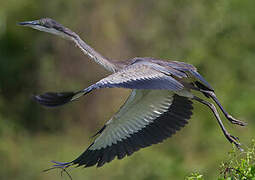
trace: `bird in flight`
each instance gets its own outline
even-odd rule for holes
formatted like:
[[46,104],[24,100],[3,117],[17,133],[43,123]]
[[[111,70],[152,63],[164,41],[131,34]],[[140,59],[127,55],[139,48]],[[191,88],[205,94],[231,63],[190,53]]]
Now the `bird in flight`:
[[187,124],[192,114],[192,101],[196,101],[205,105],[212,111],[224,135],[230,143],[233,143],[241,150],[240,144],[237,137],[230,134],[225,128],[214,104],[196,96],[191,92],[200,92],[207,98],[211,98],[221,110],[224,115],[232,124],[243,126],[247,124],[234,118],[224,109],[215,95],[214,90],[206,80],[200,75],[195,67],[187,63],[176,61],[164,61],[159,59],[147,57],[137,57],[123,61],[119,61],[111,60],[103,56],[92,48],[86,43],[74,32],[55,21],[49,18],[44,18],[39,20],[22,22],[19,25],[27,26],[42,31],[57,35],[74,42],[88,57],[96,62],[112,73],[112,74],[98,81],[85,89],[73,92],[50,92],[40,95],[33,96],[39,104],[49,107],[56,107],[78,99],[94,90],[102,88],[123,88],[132,89],[131,93],[124,104],[100,130],[95,134],[95,138],[93,142],[79,157],[72,161],[64,163],[56,162],[53,166],[59,168],[66,168],[73,165],[89,167],[96,165],[98,168],[111,161],[116,157],[119,159],[129,156],[140,149],[159,143],[171,136]]

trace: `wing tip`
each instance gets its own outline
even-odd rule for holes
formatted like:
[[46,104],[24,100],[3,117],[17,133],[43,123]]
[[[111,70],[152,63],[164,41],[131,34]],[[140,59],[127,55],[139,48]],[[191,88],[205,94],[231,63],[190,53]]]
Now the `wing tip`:
[[55,107],[63,105],[71,101],[73,96],[76,94],[72,92],[68,92],[58,93],[49,92],[41,95],[33,95],[32,98],[35,101],[44,106],[49,107]]

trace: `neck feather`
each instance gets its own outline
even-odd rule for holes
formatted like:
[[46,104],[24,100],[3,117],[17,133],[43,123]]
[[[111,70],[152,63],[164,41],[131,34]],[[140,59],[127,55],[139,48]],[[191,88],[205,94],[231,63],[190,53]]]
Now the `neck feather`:
[[72,41],[74,41],[77,46],[82,50],[84,54],[88,55],[90,59],[94,60],[97,63],[101,65],[106,69],[111,72],[115,72],[117,71],[117,67],[116,64],[115,64],[108,59],[106,58],[96,51],[82,40],[77,34],[73,34],[72,37]]

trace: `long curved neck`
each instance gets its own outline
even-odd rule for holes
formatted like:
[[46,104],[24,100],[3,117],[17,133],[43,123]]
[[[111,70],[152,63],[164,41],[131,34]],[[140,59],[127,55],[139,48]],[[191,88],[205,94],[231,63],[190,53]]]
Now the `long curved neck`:
[[[106,69],[111,72],[115,72],[118,70],[117,63],[115,63],[106,58],[96,51],[82,40],[79,36],[68,28],[65,27],[59,24],[58,23],[59,28],[63,34],[62,35],[60,34],[62,36],[72,41],[82,50],[84,54],[88,55],[90,59],[94,60],[97,63],[101,65]],[[58,34],[60,33],[55,33]]]
[[118,62],[114,62],[106,58],[96,51],[82,40],[79,36],[68,28],[65,27],[54,20],[49,18],[41,18],[43,19],[32,21],[28,21],[20,23],[19,24],[21,25],[28,26],[35,29],[45,32],[57,35],[69,40],[73,41],[83,52],[84,54],[88,55],[90,59],[94,60],[97,63],[103,66],[107,70],[112,72],[116,72],[120,67]]
[[84,54],[88,55],[90,59],[94,60],[97,63],[101,65],[106,69],[109,71],[114,72],[118,69],[117,68],[116,64],[115,64],[108,59],[106,58],[96,51],[91,47],[87,44],[76,34],[76,36],[72,38],[72,39],[78,47],[82,50]]

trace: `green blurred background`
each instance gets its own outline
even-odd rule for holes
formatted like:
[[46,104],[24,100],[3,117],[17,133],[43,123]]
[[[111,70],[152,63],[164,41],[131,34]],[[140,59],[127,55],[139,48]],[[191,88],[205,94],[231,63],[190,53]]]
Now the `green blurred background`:
[[[66,0],[43,1],[21,0],[0,0],[0,158],[0,179],[48,179],[68,179],[67,175],[61,178],[59,171],[41,172],[51,166],[50,160],[65,161],[70,161],[80,155],[91,142],[90,136],[103,125],[120,106],[124,102],[130,91],[122,89],[105,89],[96,91],[78,101],[56,109],[43,108],[31,100],[31,95],[48,91],[60,91],[77,90],[86,87],[109,74],[102,68],[87,58],[71,43],[57,37],[30,29],[17,26],[16,22],[38,19],[44,17],[50,17],[75,31],[93,47],[107,57],[122,60],[137,56],[143,57],[148,56],[172,60],[179,60],[193,64],[215,89],[219,99],[228,111],[236,117],[249,123],[247,127],[235,127],[222,117],[226,126],[232,134],[238,136],[245,148],[254,137],[255,123],[255,15],[254,11],[255,1],[225,0],[198,0],[194,1],[186,0],[164,0],[160,1],[146,0],[115,1],[85,0],[70,1]],[[120,161],[115,160],[101,168],[70,168],[73,179],[142,179],[146,180],[161,179],[183,179],[193,171],[198,171],[204,174],[206,179],[216,179],[220,162],[227,158],[227,153],[232,147],[223,135],[211,112],[202,105],[194,103],[194,114],[188,126],[174,136],[163,143],[141,150],[133,155]]]

